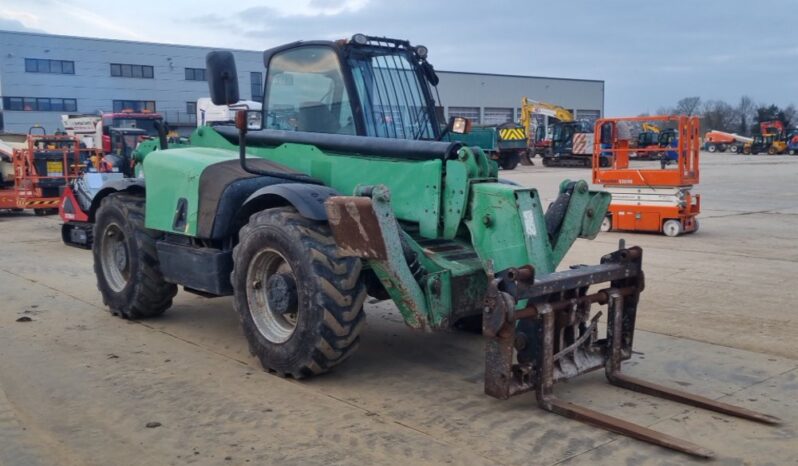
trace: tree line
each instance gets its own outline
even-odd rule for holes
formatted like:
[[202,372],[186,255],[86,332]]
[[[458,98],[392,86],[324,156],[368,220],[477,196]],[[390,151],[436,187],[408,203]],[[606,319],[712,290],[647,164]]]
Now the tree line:
[[674,107],[662,107],[656,112],[661,115],[674,114],[692,115],[701,116],[701,126],[704,131],[715,130],[736,133],[748,136],[759,131],[759,122],[779,120],[788,128],[798,125],[798,109],[792,104],[782,107],[772,104],[757,104],[750,96],[742,96],[737,104],[733,105],[723,100],[710,100],[704,101],[698,96],[684,98],[678,101]]

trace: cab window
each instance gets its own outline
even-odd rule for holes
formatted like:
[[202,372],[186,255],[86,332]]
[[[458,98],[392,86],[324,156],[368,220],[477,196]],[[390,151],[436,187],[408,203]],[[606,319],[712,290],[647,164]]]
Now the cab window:
[[344,85],[341,69],[336,53],[328,47],[301,47],[282,52],[273,56],[270,61],[266,86],[266,127],[271,129],[340,134],[355,134],[350,101]]

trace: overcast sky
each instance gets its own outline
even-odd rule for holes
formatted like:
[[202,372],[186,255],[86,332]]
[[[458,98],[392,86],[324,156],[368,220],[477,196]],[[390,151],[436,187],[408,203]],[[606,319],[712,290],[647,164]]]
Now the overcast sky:
[[338,0],[194,1],[0,0],[0,29],[31,30],[58,34],[259,50],[301,39],[334,39],[348,37],[357,32],[409,39],[412,43],[428,45],[432,64],[443,70],[597,79],[606,80],[606,115],[634,115],[673,105],[681,97],[697,95],[705,99],[723,99],[735,104],[744,93],[753,97],[756,102],[784,106],[798,101],[798,0],[669,0],[657,2],[617,0],[482,1],[390,0]]

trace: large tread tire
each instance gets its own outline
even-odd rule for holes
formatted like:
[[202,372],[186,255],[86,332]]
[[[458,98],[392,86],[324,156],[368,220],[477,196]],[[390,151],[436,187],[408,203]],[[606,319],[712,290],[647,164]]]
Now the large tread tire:
[[[172,304],[172,300],[177,292],[177,285],[166,282],[160,269],[156,247],[156,242],[161,233],[145,228],[145,201],[142,196],[125,193],[113,193],[103,199],[97,212],[93,235],[95,239],[92,246],[95,273],[104,304],[108,306],[111,313],[126,319],[138,319],[155,317],[166,311]],[[102,256],[109,227],[112,223],[118,226],[124,234],[129,264],[129,278],[125,286],[116,292],[110,284],[103,267]]]
[[[361,274],[362,263],[359,258],[338,256],[335,241],[327,224],[307,219],[288,206],[254,213],[239,233],[239,242],[233,250],[234,269],[230,277],[235,291],[234,303],[252,354],[259,359],[264,368],[281,376],[290,376],[298,379],[326,372],[349,358],[359,345],[359,335],[365,324],[363,306],[367,293]],[[297,304],[295,327],[290,336],[283,342],[272,341],[259,330],[250,309],[247,287],[252,277],[248,277],[250,265],[258,253],[267,248],[275,251],[285,258],[296,280]]]

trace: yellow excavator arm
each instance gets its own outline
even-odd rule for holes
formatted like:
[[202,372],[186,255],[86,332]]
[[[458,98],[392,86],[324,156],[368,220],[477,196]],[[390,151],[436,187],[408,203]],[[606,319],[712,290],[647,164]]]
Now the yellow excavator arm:
[[642,124],[642,130],[645,131],[649,131],[655,133],[660,133],[661,129],[657,126],[653,124],[646,122]]
[[574,121],[573,114],[568,110],[562,107],[553,104],[530,100],[526,97],[522,97],[521,114],[518,122],[524,127],[528,142],[531,145],[534,141],[534,120],[533,115],[539,114],[556,118],[562,122],[570,122]]

